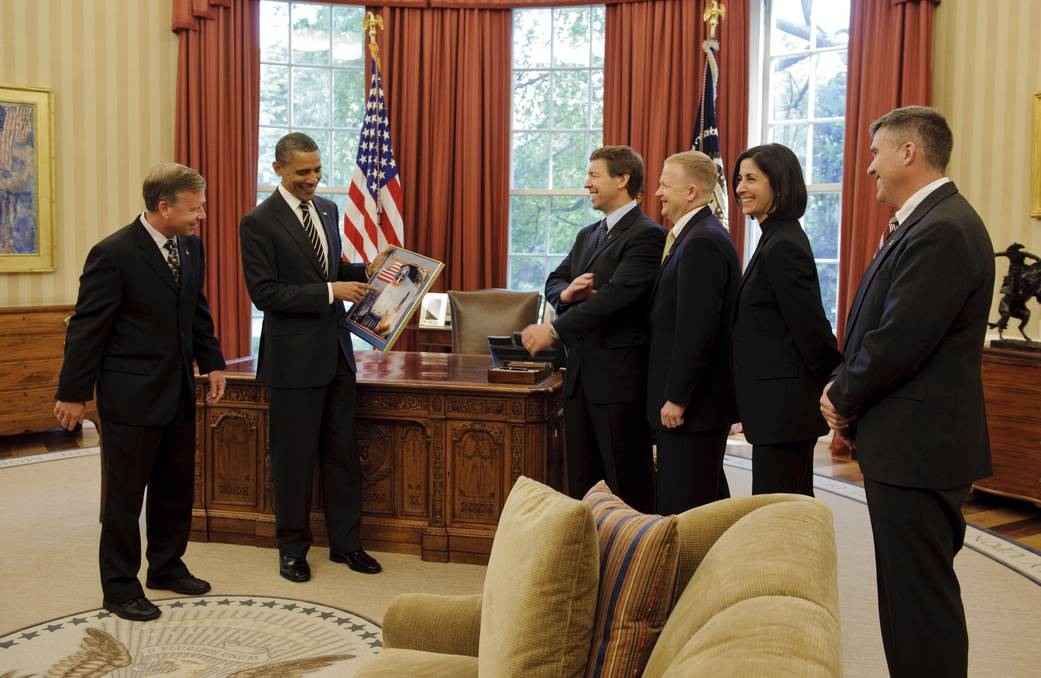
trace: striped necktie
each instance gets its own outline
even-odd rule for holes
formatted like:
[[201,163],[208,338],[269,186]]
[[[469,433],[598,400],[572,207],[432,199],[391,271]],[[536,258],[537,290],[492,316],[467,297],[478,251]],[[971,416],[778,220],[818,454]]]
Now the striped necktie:
[[164,247],[167,251],[167,255],[166,260],[175,281],[175,283],[179,284],[180,263],[179,258],[179,253],[174,239],[168,239],[164,245]]
[[320,269],[323,273],[327,274],[327,270],[326,257],[317,230],[312,221],[310,215],[309,203],[304,201],[300,203],[300,208],[302,212],[304,230],[314,249],[317,261]]
[[895,216],[889,220],[886,228],[881,235],[878,247],[878,251],[880,251],[888,240],[899,226],[899,222]]

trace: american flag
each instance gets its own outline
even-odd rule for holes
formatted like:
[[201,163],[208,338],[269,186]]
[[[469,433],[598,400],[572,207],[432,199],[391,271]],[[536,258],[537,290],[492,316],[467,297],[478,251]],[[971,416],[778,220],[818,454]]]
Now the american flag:
[[377,275],[377,279],[387,284],[391,284],[402,266],[402,262],[394,262],[392,265],[383,267]]
[[703,48],[706,58],[702,98],[691,141],[691,150],[701,151],[712,158],[717,167],[718,179],[710,204],[715,215],[724,226],[728,228],[728,202],[723,161],[721,157],[717,121],[716,100],[718,77],[718,66],[715,55],[719,48],[719,42],[714,39],[703,40]]
[[343,250],[344,260],[371,262],[387,245],[401,246],[403,241],[403,205],[401,184],[391,141],[381,77],[377,60],[372,58],[372,74],[364,123],[361,131],[357,157],[344,211],[344,232],[346,239]]

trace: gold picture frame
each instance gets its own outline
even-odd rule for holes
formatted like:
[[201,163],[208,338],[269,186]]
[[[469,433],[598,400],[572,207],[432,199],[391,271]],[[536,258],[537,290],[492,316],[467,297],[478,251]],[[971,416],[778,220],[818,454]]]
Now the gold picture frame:
[[46,272],[55,270],[54,245],[54,167],[52,90],[40,88],[0,86],[0,273]]
[[1031,189],[1031,217],[1041,219],[1041,92],[1034,94],[1033,105],[1033,127]]

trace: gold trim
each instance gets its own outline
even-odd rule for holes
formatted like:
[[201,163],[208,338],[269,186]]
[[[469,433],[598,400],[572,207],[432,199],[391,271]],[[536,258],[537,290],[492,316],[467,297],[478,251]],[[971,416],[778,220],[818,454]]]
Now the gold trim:
[[55,271],[54,242],[54,160],[53,137],[53,95],[50,89],[27,87],[6,87],[0,87],[0,102],[9,103],[32,104],[35,108],[34,120],[36,177],[38,253],[30,255],[24,254],[0,254],[0,273],[46,272]]
[[1031,202],[1031,218],[1041,218],[1041,92],[1034,94],[1033,107],[1033,130]]

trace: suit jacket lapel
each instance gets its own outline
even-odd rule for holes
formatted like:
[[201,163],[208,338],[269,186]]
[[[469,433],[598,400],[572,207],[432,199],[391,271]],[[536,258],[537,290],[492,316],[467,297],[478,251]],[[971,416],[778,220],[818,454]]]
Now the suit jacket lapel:
[[156,246],[155,242],[142,224],[137,221],[134,236],[138,246],[142,251],[143,259],[149,266],[169,287],[174,293],[178,294],[178,288],[168,264]]
[[774,226],[763,230],[762,234],[759,240],[755,250],[745,270],[738,289],[737,298],[740,298],[741,292],[757,263],[760,255],[765,245],[778,229],[779,224],[775,224]]
[[[637,205],[624,215],[609,231],[601,243],[591,253],[582,270],[583,273],[588,272],[593,263],[600,254],[620,238],[625,231],[634,223],[639,213],[639,206]],[[591,243],[595,241],[596,231],[599,227],[599,221],[596,229],[593,230]]]
[[[324,279],[326,278],[326,272],[321,270],[314,249],[305,234],[303,227],[291,208],[276,188],[272,195],[272,209],[278,223],[296,243],[316,273]],[[323,228],[325,227],[325,220],[319,217]],[[316,213],[321,212],[317,208]]]
[[669,251],[664,257],[661,263],[653,286],[650,298],[653,300],[664,272],[667,267],[673,259],[673,255],[677,252],[680,245],[688,236],[691,232],[701,227],[700,222],[707,216],[711,214],[711,210],[704,209],[689,221],[677,237]]

